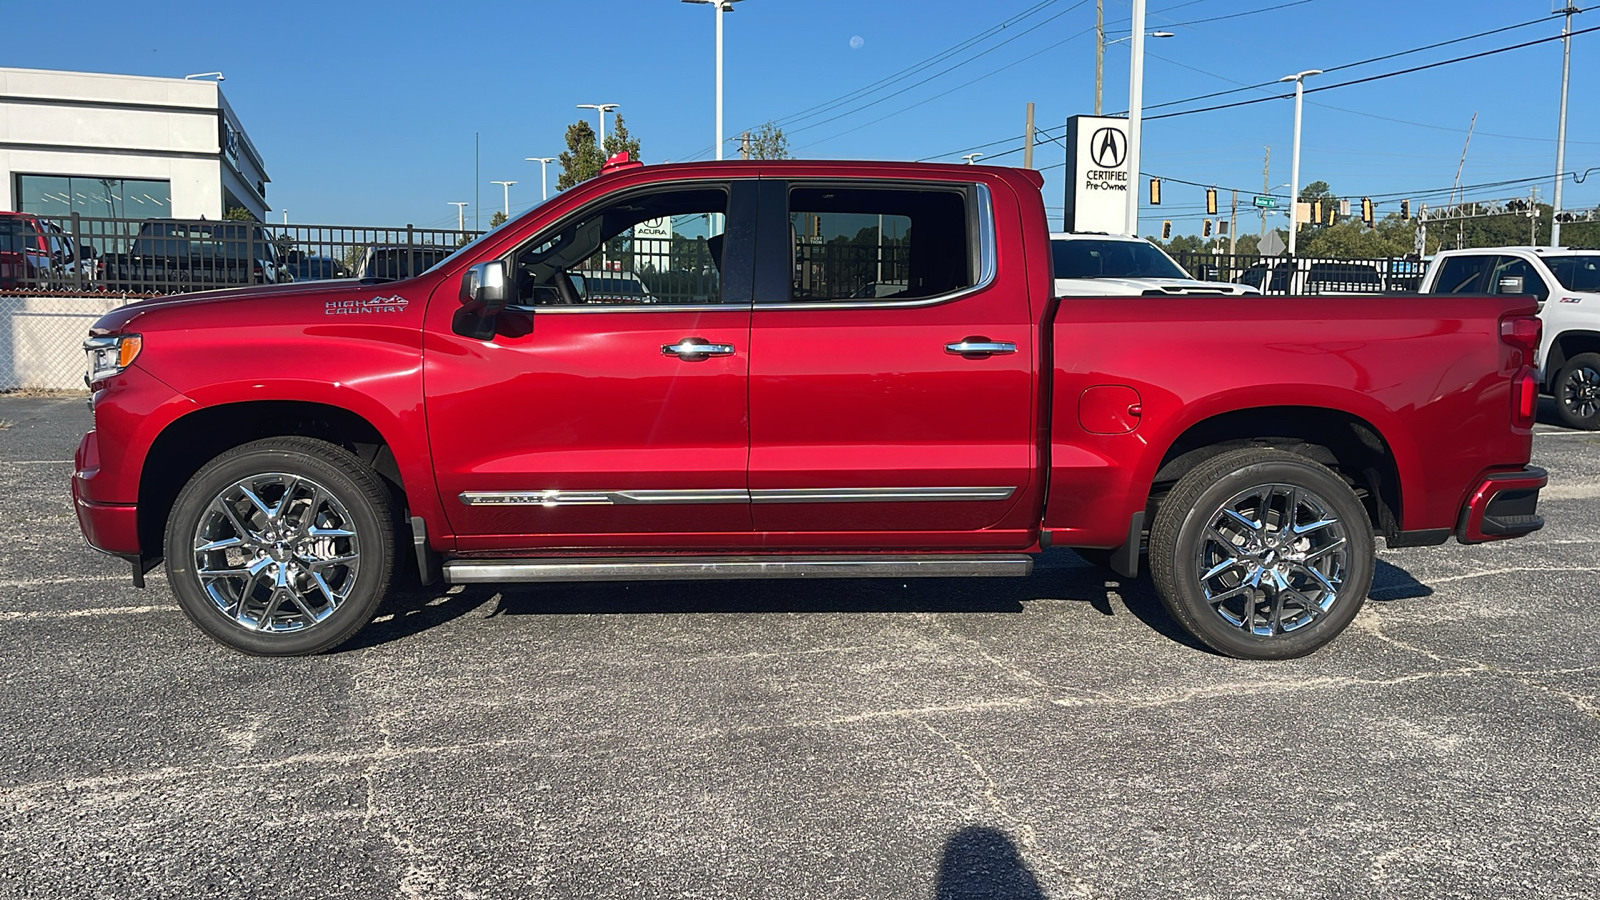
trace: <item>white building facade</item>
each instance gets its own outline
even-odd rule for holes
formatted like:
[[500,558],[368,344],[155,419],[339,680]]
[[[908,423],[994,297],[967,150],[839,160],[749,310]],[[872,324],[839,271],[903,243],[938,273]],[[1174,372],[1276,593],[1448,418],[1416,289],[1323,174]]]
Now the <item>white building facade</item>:
[[0,68],[0,209],[60,217],[149,218],[220,219],[229,207],[243,207],[263,221],[270,208],[265,197],[268,178],[262,161],[215,81],[8,68]]

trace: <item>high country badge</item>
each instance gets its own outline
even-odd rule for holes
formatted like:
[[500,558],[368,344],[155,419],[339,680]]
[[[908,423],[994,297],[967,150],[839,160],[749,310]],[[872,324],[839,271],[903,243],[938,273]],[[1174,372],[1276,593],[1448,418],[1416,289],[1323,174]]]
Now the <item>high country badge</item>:
[[408,305],[408,300],[398,295],[392,295],[387,297],[375,296],[365,301],[359,300],[325,301],[325,315],[350,315],[404,312]]

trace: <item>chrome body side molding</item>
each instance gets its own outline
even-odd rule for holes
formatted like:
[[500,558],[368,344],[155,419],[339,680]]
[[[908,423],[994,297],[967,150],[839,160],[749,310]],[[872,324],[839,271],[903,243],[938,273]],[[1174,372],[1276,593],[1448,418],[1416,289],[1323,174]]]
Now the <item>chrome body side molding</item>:
[[792,489],[760,489],[750,491],[752,502],[761,504],[778,503],[904,502],[931,501],[997,501],[1009,499],[1015,492],[1015,487],[933,487],[875,488],[814,488]]
[[606,491],[501,491],[463,492],[458,496],[461,502],[468,506],[491,505],[558,507],[564,506],[771,503],[810,503],[958,501],[1004,501],[1015,493],[1016,487],[907,487],[760,489],[749,491],[742,489],[693,489]]
[[803,578],[1024,577],[1032,573],[1033,558],[1022,554],[932,554],[924,555],[810,555],[580,558],[458,559],[443,564],[444,579],[449,584]]

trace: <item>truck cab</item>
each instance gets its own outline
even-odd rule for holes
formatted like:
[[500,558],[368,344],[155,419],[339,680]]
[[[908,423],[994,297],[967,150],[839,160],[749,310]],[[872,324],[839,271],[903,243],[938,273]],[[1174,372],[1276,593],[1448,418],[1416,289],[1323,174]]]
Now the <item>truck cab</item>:
[[1566,426],[1587,430],[1600,430],[1600,250],[1524,246],[1443,251],[1435,257],[1425,276],[1421,293],[1526,296],[1537,301],[1544,334],[1534,361],[1542,371],[1541,389],[1555,399],[1559,417]]

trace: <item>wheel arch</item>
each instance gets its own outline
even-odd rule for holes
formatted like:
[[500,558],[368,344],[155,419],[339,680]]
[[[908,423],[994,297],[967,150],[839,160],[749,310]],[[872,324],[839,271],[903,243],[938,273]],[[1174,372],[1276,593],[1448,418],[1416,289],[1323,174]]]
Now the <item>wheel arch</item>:
[[299,400],[258,400],[203,407],[170,422],[157,436],[145,455],[140,477],[137,506],[139,543],[146,560],[162,556],[166,520],[180,490],[205,463],[232,448],[263,438],[293,436],[323,440],[347,449],[375,470],[402,508],[406,505],[407,487],[388,438],[374,424],[355,412],[329,404]]
[[1543,374],[1544,388],[1547,393],[1553,391],[1557,375],[1571,358],[1582,353],[1591,352],[1600,353],[1600,331],[1580,329],[1562,331],[1552,339],[1544,361]]

